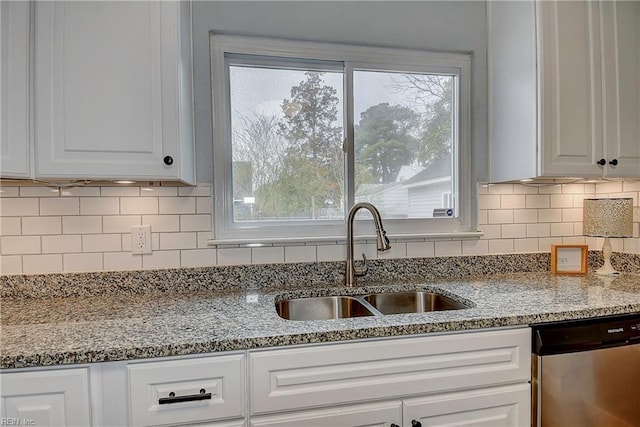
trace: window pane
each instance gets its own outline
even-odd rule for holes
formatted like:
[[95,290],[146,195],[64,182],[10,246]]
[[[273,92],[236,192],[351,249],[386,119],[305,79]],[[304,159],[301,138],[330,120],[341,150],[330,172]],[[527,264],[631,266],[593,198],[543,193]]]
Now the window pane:
[[455,177],[456,172],[452,161],[454,95],[455,76],[446,75],[400,73],[356,70],[354,74],[355,168],[355,202],[367,201],[375,204],[385,218],[430,218],[434,216],[447,215],[445,208],[451,209],[448,216],[456,216]]
[[335,220],[344,218],[344,159],[342,147],[343,134],[343,77],[341,72],[262,67],[242,64],[229,66],[232,140],[233,198],[233,218],[235,222],[325,219]]

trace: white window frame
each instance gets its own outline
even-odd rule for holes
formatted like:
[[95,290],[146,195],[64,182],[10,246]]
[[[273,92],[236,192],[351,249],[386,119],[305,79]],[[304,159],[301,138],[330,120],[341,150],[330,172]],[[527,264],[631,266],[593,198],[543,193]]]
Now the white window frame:
[[[476,219],[472,211],[470,165],[470,131],[471,97],[470,82],[471,58],[469,54],[385,48],[379,47],[326,43],[218,34],[210,33],[213,118],[213,165],[214,169],[213,238],[209,243],[256,243],[273,242],[341,240],[345,238],[346,226],[345,221],[318,221],[263,223],[233,223],[231,168],[231,120],[228,66],[224,55],[251,55],[303,60],[335,61],[344,63],[345,128],[346,134],[345,154],[348,165],[345,174],[345,188],[347,206],[353,206],[353,192],[349,188],[354,182],[353,161],[354,153],[353,70],[363,70],[442,73],[457,76],[457,95],[458,114],[454,115],[453,131],[456,135],[458,143],[457,149],[452,147],[453,162],[457,170],[458,181],[453,183],[453,192],[458,194],[456,218],[434,218],[385,220],[384,224],[389,238],[477,236],[475,225]],[[374,235],[372,227],[368,234]]]

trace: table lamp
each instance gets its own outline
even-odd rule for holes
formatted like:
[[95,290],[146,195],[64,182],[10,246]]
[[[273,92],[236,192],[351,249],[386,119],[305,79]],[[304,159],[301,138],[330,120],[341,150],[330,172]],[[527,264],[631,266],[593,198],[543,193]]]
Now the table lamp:
[[620,273],[613,268],[610,261],[612,251],[609,238],[613,237],[617,238],[632,237],[633,231],[633,200],[630,198],[607,198],[605,199],[584,199],[583,204],[583,234],[587,236],[596,237],[604,237],[603,251],[604,265],[595,272],[599,275],[616,275]]

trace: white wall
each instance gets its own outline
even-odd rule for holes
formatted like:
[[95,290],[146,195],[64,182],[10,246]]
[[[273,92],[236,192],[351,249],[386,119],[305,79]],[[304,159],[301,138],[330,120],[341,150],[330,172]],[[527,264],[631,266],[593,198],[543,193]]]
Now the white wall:
[[431,50],[470,52],[472,56],[472,181],[486,180],[488,164],[487,155],[488,114],[487,109],[486,19],[485,2],[481,1],[292,1],[277,2],[267,1],[193,1],[195,104],[198,182],[212,182],[212,128],[209,38],[209,30],[225,33],[319,41]]
[[[207,185],[195,187],[82,187],[58,190],[46,187],[19,187],[3,186],[0,191],[0,274],[7,274],[148,269],[243,264],[330,261],[341,261],[346,257],[344,242],[331,242],[254,248],[227,246],[208,248],[206,242],[211,236],[211,187]],[[614,250],[640,254],[640,182],[630,183],[615,182],[603,184],[572,184],[545,186],[527,186],[518,184],[478,185],[479,201],[479,229],[485,233],[480,239],[413,240],[393,243],[390,252],[376,253],[374,242],[356,247],[357,253],[365,252],[369,258],[399,258],[541,252],[549,252],[551,244],[589,244],[592,249],[601,249],[602,240],[582,237],[582,199],[586,197],[632,197],[634,201],[634,238],[612,240]],[[136,256],[131,253],[130,225],[151,224],[153,254]]]

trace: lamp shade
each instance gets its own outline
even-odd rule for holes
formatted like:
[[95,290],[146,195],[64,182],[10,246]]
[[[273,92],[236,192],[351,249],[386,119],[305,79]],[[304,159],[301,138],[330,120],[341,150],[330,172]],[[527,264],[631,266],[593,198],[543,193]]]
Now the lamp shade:
[[633,231],[633,200],[630,198],[607,198],[605,199],[584,199],[583,204],[583,234],[587,236],[598,237],[614,237],[619,238],[628,237],[632,237]]

